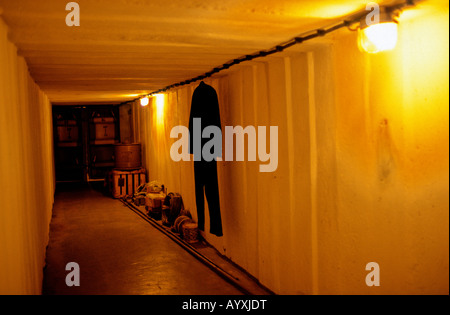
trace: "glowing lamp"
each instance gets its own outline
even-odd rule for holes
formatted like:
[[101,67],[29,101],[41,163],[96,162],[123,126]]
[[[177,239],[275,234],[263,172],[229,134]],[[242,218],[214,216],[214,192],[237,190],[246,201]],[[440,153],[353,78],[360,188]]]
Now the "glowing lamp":
[[149,99],[148,97],[144,97],[140,99],[140,102],[141,106],[147,106],[149,103]]
[[360,49],[369,53],[377,53],[379,52],[393,50],[396,46],[398,38],[398,23],[393,14],[389,11],[383,10],[375,17],[375,21],[369,20],[367,16],[361,20],[359,32],[359,43]]

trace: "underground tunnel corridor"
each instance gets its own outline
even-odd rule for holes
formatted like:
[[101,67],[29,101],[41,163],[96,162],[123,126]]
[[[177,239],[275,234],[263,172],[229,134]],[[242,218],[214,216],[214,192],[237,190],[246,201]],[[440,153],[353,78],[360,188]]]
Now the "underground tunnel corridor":
[[[228,0],[95,0],[64,1],[0,0],[0,231],[0,294],[7,295],[270,295],[449,295],[449,24],[448,1],[440,0]],[[79,265],[80,286],[71,286],[66,282],[69,262]],[[203,263],[210,260],[222,271]]]

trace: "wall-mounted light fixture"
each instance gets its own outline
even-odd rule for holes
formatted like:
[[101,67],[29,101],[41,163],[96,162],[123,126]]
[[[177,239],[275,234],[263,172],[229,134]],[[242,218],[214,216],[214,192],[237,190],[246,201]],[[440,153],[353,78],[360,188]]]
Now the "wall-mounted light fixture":
[[386,8],[380,8],[379,12],[371,13],[361,19],[360,26],[358,33],[358,40],[361,51],[362,50],[369,53],[376,53],[384,51],[388,51],[394,49],[396,46],[398,38],[398,13],[395,12]]
[[149,103],[149,98],[147,96],[142,98],[141,97],[140,102],[141,106],[147,106]]

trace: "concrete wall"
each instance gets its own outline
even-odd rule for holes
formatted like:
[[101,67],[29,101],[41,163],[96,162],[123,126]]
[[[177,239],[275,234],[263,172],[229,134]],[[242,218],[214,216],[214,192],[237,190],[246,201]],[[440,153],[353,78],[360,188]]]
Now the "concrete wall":
[[[337,168],[330,181],[333,185],[333,211],[317,216],[324,220],[321,228],[327,233],[320,233],[319,247],[329,252],[319,255],[319,269],[323,271],[318,281],[323,292],[399,294],[448,294],[449,250],[449,186],[448,169],[449,135],[448,8],[435,5],[439,1],[430,1],[403,15],[401,21],[398,47],[393,52],[375,55],[362,54],[354,47],[355,38],[350,34],[337,35],[333,50],[335,78],[335,101],[334,118],[328,117],[335,125],[331,134],[336,144],[334,162]],[[381,287],[368,289],[361,280],[366,272],[360,266],[370,261],[378,262],[381,268]],[[336,277],[327,277],[333,271]]]
[[53,146],[51,104],[30,76],[25,60],[17,55],[17,48],[7,40],[7,27],[0,18],[0,142],[1,146],[0,157],[0,198],[1,202],[0,211],[0,294],[41,294],[46,245],[48,241],[49,226],[53,204],[54,187]]
[[[399,45],[394,51],[373,55],[358,51],[356,32],[342,30],[303,51],[293,51],[233,68],[223,76],[207,80],[218,92],[223,126],[279,126],[279,167],[275,173],[259,173],[259,162],[220,162],[218,167],[224,238],[218,238],[205,232],[205,238],[221,252],[248,271],[278,294],[449,294],[449,257],[448,130],[449,126],[448,63],[448,6],[439,7],[434,0],[401,17]],[[170,139],[170,132],[173,126],[188,125],[191,98],[196,84],[169,91],[165,97],[165,106],[159,114],[155,102],[144,108],[134,103],[135,139],[143,144],[143,154],[150,180],[160,180],[172,191],[181,192],[186,206],[196,215],[194,189],[193,162],[172,162],[169,149],[176,139]],[[377,262],[381,269],[381,287],[366,287],[366,264],[370,262]]]

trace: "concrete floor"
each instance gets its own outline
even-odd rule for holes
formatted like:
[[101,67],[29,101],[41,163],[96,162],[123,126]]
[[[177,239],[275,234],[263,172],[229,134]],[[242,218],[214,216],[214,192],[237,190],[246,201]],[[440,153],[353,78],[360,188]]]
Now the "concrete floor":
[[[242,293],[180,247],[162,233],[143,220],[118,201],[104,195],[101,192],[88,187],[71,187],[65,190],[59,187],[57,191],[47,253],[47,265],[44,271],[43,295],[98,295],[237,295]],[[65,280],[70,271],[66,271],[66,265],[70,262],[77,262],[80,268],[80,287],[67,287]]]

